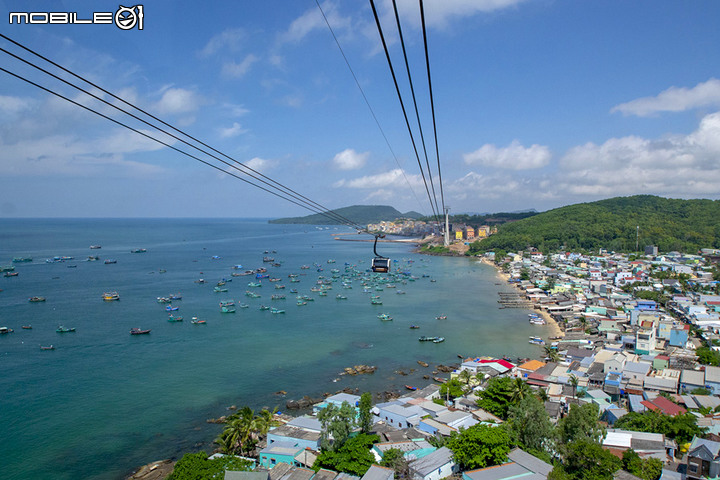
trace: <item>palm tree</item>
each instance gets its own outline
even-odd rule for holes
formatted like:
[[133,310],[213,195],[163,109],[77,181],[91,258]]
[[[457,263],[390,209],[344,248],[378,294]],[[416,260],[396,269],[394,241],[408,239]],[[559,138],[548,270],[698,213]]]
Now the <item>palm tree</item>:
[[577,396],[576,395],[576,391],[579,380],[577,376],[573,374],[571,374],[569,378],[569,381],[573,388],[573,397]]
[[545,355],[550,362],[558,362],[560,359],[559,353],[558,353],[557,349],[547,345],[545,346],[544,347],[544,351]]
[[271,427],[279,424],[274,418],[277,409],[271,412],[266,409],[261,410],[257,415],[250,407],[246,406],[227,418],[225,428],[216,441],[225,453],[250,453],[260,439],[265,436]]
[[510,388],[511,400],[514,404],[525,398],[530,392],[530,388],[522,378],[516,377],[512,383]]

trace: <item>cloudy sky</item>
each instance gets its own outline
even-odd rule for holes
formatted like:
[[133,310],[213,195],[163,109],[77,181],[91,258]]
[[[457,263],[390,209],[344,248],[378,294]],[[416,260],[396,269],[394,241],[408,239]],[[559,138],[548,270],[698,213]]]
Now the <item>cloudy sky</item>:
[[[445,204],[454,212],[492,212],[550,208],[616,196],[651,194],[675,198],[720,198],[720,2],[537,0],[424,0],[441,169],[437,168],[418,3],[414,0],[397,0],[431,170],[427,171],[390,0],[375,0],[425,172],[440,202],[439,172]],[[143,29],[123,30],[114,25],[10,24],[10,12],[28,12],[27,1],[0,1],[1,33],[211,146],[231,158],[331,209],[356,204],[382,204],[430,214],[430,202],[395,90],[369,2],[362,0],[325,0],[320,3],[363,91],[358,87],[314,0],[287,0],[190,2],[152,0],[143,5]],[[140,123],[0,51],[0,66],[216,166],[209,166],[0,71],[0,217],[248,217],[305,215],[312,213],[225,173],[244,174]],[[116,12],[117,1],[34,1],[34,12],[76,12],[79,19],[91,18],[93,12]],[[0,48],[71,79],[6,39],[0,38]],[[124,106],[99,90],[83,85],[97,95]]]

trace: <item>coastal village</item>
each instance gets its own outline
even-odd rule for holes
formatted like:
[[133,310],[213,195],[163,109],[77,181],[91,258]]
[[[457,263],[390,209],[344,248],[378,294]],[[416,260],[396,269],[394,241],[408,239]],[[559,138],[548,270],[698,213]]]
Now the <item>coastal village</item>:
[[[531,337],[529,341],[537,351],[535,358],[520,362],[484,356],[482,351],[460,361],[447,378],[434,377],[437,382],[395,398],[383,398],[372,406],[372,432],[379,438],[369,447],[373,460],[363,475],[321,468],[316,463],[333,437],[321,412],[353,408],[353,417],[360,417],[362,398],[350,391],[331,395],[312,406],[312,412],[296,417],[275,414],[273,423],[256,448],[251,472],[225,471],[224,479],[269,480],[390,480],[394,478],[437,480],[448,477],[466,480],[508,480],[523,477],[531,478],[704,479],[720,478],[720,293],[713,275],[720,257],[719,250],[706,249],[693,256],[674,252],[660,253],[651,245],[642,254],[630,255],[601,251],[593,255],[565,252],[544,255],[537,251],[514,252],[498,259],[488,252],[480,260],[496,266],[503,281],[515,287],[513,293],[500,294],[499,307],[530,309],[529,322],[553,326],[551,337]],[[569,429],[570,419],[583,409],[594,412],[596,425],[589,426],[602,450],[618,460],[606,476],[570,472],[572,460],[559,444],[549,449],[550,438],[540,439],[541,449],[523,449],[517,438],[497,456],[475,454],[474,462],[458,453],[460,438],[473,429],[502,426],[504,422],[519,423],[511,406],[509,416],[481,408],[492,398],[487,392],[501,383],[513,383],[542,403],[545,417],[564,435]],[[637,418],[680,419],[691,424],[690,430],[659,432],[657,425],[643,428]],[[639,463],[654,459],[655,473],[644,475],[630,473],[626,459],[635,456]],[[400,451],[401,464],[384,461],[389,451]],[[568,471],[559,476],[552,462],[563,464]],[[147,467],[134,478],[150,478]],[[361,427],[351,422],[357,434]]]

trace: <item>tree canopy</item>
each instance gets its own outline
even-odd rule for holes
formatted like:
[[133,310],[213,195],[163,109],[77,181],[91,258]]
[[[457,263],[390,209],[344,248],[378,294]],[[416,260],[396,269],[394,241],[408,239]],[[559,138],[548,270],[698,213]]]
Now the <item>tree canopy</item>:
[[454,432],[447,441],[446,445],[453,453],[454,459],[463,470],[470,470],[504,463],[510,450],[512,442],[505,428],[500,426],[496,427],[481,424],[477,424],[458,433]]
[[251,471],[253,466],[252,462],[235,457],[229,456],[210,460],[207,453],[203,451],[196,453],[187,453],[177,462],[172,472],[167,478],[167,480],[212,480],[224,478],[224,474],[225,470],[239,471]]
[[498,227],[498,233],[471,245],[468,253],[473,254],[500,249],[511,251],[525,250],[529,245],[545,252],[564,248],[568,250],[596,250],[600,248],[616,251],[635,251],[638,232],[640,245],[657,245],[660,251],[673,251],[695,252],[702,248],[720,248],[720,200],[689,200],[671,199],[647,195],[618,197],[595,202],[571,205],[555,209],[514,222],[506,223]]
[[691,441],[694,436],[702,436],[705,430],[697,425],[697,417],[689,412],[681,415],[669,416],[656,411],[647,411],[642,413],[636,412],[631,412],[624,416],[615,423],[615,427],[621,429],[665,434],[668,437],[674,439],[679,443],[685,443]]
[[349,439],[341,446],[336,450],[323,450],[317,458],[313,467],[316,471],[321,468],[325,468],[358,476],[363,476],[375,461],[375,456],[369,451],[373,444],[379,441],[379,437],[374,435],[361,434],[357,436]]

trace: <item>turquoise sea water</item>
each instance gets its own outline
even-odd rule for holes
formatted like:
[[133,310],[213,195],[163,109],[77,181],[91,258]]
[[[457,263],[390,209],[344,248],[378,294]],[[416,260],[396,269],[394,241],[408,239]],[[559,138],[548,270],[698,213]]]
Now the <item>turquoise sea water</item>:
[[[419,359],[434,365],[457,362],[457,355],[536,356],[539,348],[526,343],[529,335],[547,335],[547,328],[529,325],[525,310],[498,309],[498,291],[506,291],[492,268],[470,259],[426,256],[413,253],[410,245],[381,243],[377,249],[418,279],[396,288],[365,293],[358,279],[346,290],[337,280],[325,298],[310,290],[321,275],[330,279],[333,267],[342,273],[347,265],[366,271],[372,256],[372,243],[335,241],[331,234],[351,232],[344,228],[268,224],[263,220],[131,219],[0,220],[0,265],[12,265],[12,257],[33,257],[30,263],[14,263],[18,277],[0,277],[0,324],[15,330],[0,337],[0,451],[4,452],[3,479],[120,479],[139,465],[203,448],[209,451],[221,427],[204,421],[227,413],[227,405],[284,408],[285,401],[350,387],[373,392],[429,383],[421,377],[432,372],[417,365]],[[253,299],[244,296],[255,276],[230,277],[237,263],[250,270],[263,266],[287,288],[276,291],[266,278],[256,290],[263,298]],[[171,324],[156,297],[180,292],[183,300],[174,302],[185,321]],[[375,375],[339,376],[343,368],[358,364],[378,365]],[[230,299],[251,305],[232,314],[221,314],[218,301]],[[213,293],[213,285],[222,278],[232,278],[227,293]],[[298,307],[291,287],[316,299]],[[418,342],[418,335],[444,336],[445,343]],[[286,309],[284,316],[258,310],[261,304]],[[120,302],[103,302],[104,291],[118,291]],[[75,259],[49,265],[44,259],[70,255]],[[153,330],[149,335],[130,336],[133,326]],[[261,261],[267,254],[283,264],[278,268]],[[381,295],[383,306],[370,305],[370,295]],[[58,325],[77,328],[74,333],[56,333]],[[46,296],[46,303],[28,303],[30,296]],[[393,322],[380,322],[378,313],[392,314]],[[208,321],[206,325],[190,324],[192,315]],[[269,300],[273,292],[287,295],[285,300]],[[290,273],[299,274],[300,283],[290,283]],[[395,373],[398,369],[415,371],[406,377]],[[53,344],[56,350],[42,351],[39,346]],[[100,255],[100,261],[83,261],[90,255]],[[287,398],[273,394],[280,390],[288,391]],[[147,253],[130,253],[135,248],[146,248]],[[89,245],[102,245],[102,249],[90,250]],[[117,264],[103,264],[111,257]],[[349,297],[338,301],[337,293]],[[435,320],[442,313],[448,320]],[[194,283],[204,277],[206,284]]]

